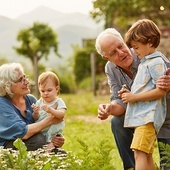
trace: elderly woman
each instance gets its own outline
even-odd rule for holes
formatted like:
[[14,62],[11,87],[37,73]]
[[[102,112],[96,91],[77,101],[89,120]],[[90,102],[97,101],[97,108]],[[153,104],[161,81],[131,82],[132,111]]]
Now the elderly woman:
[[[36,98],[32,95],[30,95],[29,82],[28,77],[24,73],[22,65],[18,63],[7,63],[9,64],[4,64],[0,66],[0,116],[1,114],[0,123],[0,146],[4,146],[4,148],[11,148],[15,149],[13,143],[17,138],[21,138],[27,147],[28,150],[35,150],[43,147],[46,143],[45,138],[40,132],[47,127],[60,122],[63,121],[58,119],[51,115],[47,117],[39,122],[35,122],[33,118],[34,114],[31,105],[36,102]],[[54,137],[52,141],[55,146],[61,147],[64,143],[64,137]]]

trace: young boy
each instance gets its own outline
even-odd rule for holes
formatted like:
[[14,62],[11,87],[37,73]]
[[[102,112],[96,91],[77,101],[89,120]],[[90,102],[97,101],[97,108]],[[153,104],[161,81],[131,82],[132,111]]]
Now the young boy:
[[128,47],[132,48],[141,60],[136,77],[135,78],[131,89],[131,93],[124,89],[119,92],[124,103],[128,103],[128,104],[125,116],[124,127],[135,127],[134,136],[131,144],[131,148],[134,152],[135,158],[135,170],[153,170],[155,169],[152,157],[154,146],[156,140],[156,136],[160,129],[165,119],[166,113],[166,103],[165,99],[166,91],[163,90],[156,87],[156,83],[157,79],[165,73],[167,69],[163,60],[164,55],[156,50],[160,42],[160,31],[153,21],[147,19],[143,19],[136,22],[128,31],[125,36],[125,41]]

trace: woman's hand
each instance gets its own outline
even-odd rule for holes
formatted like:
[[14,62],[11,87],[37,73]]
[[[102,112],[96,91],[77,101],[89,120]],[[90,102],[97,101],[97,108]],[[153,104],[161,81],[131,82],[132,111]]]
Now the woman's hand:
[[54,115],[50,114],[45,118],[45,119],[49,121],[51,126],[52,125],[59,123],[63,121],[63,119],[56,118]]
[[58,135],[54,136],[52,139],[52,142],[55,147],[57,147],[61,148],[63,145],[65,141],[65,138],[62,136],[56,136]]

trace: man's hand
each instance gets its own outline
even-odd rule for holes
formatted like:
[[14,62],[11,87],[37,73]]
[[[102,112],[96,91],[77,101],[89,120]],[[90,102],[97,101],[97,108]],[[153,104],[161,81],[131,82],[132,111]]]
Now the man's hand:
[[168,68],[164,76],[162,76],[157,80],[156,85],[157,87],[162,89],[166,91],[166,92],[170,91],[170,68]]
[[103,120],[107,119],[110,114],[109,114],[108,110],[109,104],[100,104],[98,108],[98,118],[102,120]]

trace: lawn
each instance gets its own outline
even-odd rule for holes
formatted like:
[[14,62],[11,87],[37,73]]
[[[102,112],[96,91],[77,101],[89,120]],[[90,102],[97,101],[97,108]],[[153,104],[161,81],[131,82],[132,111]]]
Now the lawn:
[[[63,133],[65,137],[66,141],[63,147],[65,150],[70,151],[74,154],[79,158],[86,159],[81,157],[87,156],[90,160],[93,159],[96,161],[96,164],[99,163],[99,159],[104,159],[104,157],[108,157],[106,161],[108,161],[113,167],[109,169],[106,168],[106,170],[123,170],[121,160],[118,153],[110,127],[110,121],[111,117],[107,120],[102,121],[97,118],[97,112],[98,104],[103,103],[109,103],[109,96],[94,96],[89,93],[80,93],[82,94],[66,95],[60,95],[66,103],[68,108],[65,119],[66,125]],[[157,148],[155,146],[154,157],[155,162],[158,162],[159,158]],[[89,155],[86,155],[82,152],[89,152]],[[97,153],[103,155],[99,158],[99,155]]]
[[[21,139],[17,139],[14,143],[15,147],[18,149],[17,151],[13,150],[0,148],[0,170],[7,170],[11,169],[18,170],[28,170],[26,169],[35,170],[96,170],[123,170],[121,159],[120,159],[110,127],[110,122],[111,116],[106,120],[101,121],[101,120],[97,118],[97,108],[100,103],[108,103],[109,99],[109,96],[94,96],[89,93],[78,93],[80,94],[65,95],[61,94],[61,96],[65,102],[68,109],[65,117],[65,121],[66,125],[64,129],[63,134],[65,138],[65,143],[62,148],[68,152],[67,156],[61,155],[57,155],[53,153],[49,153],[45,150],[41,149],[34,151],[28,151]],[[157,162],[159,161],[158,153],[157,149],[157,145],[155,145],[154,156],[154,161]]]

